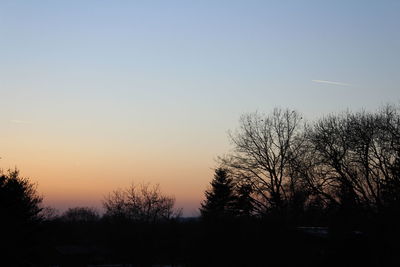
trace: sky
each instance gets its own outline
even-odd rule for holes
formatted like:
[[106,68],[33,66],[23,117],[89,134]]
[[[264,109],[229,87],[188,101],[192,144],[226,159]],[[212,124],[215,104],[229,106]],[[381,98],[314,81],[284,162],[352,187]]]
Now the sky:
[[129,187],[132,183],[159,183],[164,194],[175,195],[177,207],[182,207],[186,216],[195,216],[217,164],[215,159],[231,150],[227,132],[236,129],[240,115],[249,112],[269,112],[275,107],[295,109],[311,120],[333,112],[362,109],[374,110],[387,103],[400,104],[400,1],[393,0],[327,1],[255,1],[251,0],[187,1],[71,1],[12,1],[0,0],[0,168],[6,169],[15,167],[37,184],[46,204],[61,210],[76,206],[93,206],[101,209],[102,200],[112,190]]

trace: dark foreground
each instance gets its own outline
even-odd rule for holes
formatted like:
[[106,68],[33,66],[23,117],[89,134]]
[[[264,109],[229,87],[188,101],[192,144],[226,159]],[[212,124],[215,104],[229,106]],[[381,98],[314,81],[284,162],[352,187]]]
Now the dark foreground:
[[304,228],[286,225],[282,221],[262,220],[245,220],[206,222],[195,219],[180,219],[167,222],[150,224],[101,220],[94,222],[66,222],[58,220],[44,222],[30,232],[22,229],[14,239],[10,236],[13,231],[4,232],[8,244],[2,243],[2,266],[220,266],[378,266],[396,266],[400,261],[398,252],[400,236],[397,225],[387,225],[370,224],[370,227],[356,231],[333,226],[326,228]]

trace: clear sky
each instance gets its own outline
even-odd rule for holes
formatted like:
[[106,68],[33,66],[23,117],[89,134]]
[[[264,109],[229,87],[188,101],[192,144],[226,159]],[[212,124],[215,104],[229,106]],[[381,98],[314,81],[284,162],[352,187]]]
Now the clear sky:
[[257,110],[267,112],[277,106],[297,109],[310,119],[331,112],[363,108],[372,110],[387,102],[400,103],[400,1],[348,1],[233,1],[70,1],[2,1],[0,7],[0,166],[4,169],[17,166],[23,174],[38,183],[38,189],[45,197],[46,204],[62,209],[79,205],[100,206],[103,196],[114,189],[127,187],[133,182],[158,182],[165,193],[175,195],[178,206],[183,207],[186,215],[196,215],[204,191],[212,177],[216,157],[229,151],[227,131],[236,128],[240,114]]

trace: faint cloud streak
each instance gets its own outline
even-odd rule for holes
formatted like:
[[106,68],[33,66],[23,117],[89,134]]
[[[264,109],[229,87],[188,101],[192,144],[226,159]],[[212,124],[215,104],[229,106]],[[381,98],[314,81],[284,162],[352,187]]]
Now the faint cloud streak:
[[33,123],[29,121],[19,120],[10,120],[11,123],[20,124],[31,124]]
[[322,80],[312,80],[312,82],[319,83],[334,85],[343,86],[351,86],[351,84],[339,82],[332,81]]

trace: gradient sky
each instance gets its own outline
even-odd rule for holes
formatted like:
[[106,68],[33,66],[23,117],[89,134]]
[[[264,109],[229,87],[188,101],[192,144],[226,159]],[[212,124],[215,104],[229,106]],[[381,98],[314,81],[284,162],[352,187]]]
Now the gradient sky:
[[128,187],[132,182],[158,182],[165,193],[175,195],[178,207],[183,207],[186,215],[195,215],[212,175],[216,157],[229,151],[228,130],[236,127],[240,114],[253,111],[268,112],[277,106],[297,109],[310,119],[332,112],[362,108],[373,110],[386,103],[400,103],[400,1],[298,1],[215,1],[7,1],[1,0],[0,8],[0,167],[4,169],[17,166],[23,175],[38,183],[38,191],[45,196],[45,203],[60,209],[83,205],[101,207],[102,198],[113,189]]

